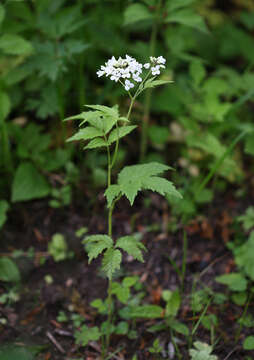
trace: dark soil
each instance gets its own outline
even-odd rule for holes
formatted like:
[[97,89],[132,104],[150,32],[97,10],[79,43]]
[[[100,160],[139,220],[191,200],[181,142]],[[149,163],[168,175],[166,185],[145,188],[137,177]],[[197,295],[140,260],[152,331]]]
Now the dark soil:
[[[0,304],[0,316],[8,320],[6,325],[0,325],[0,344],[15,343],[30,345],[47,345],[45,350],[38,355],[38,359],[52,360],[73,359],[98,359],[100,345],[94,342],[86,348],[81,348],[75,345],[73,334],[75,330],[71,323],[58,323],[57,316],[61,309],[69,314],[73,311],[83,316],[88,326],[100,323],[102,319],[89,304],[93,299],[106,297],[107,280],[99,274],[99,261],[95,261],[88,266],[87,257],[79,239],[74,233],[80,228],[86,225],[89,234],[106,233],[106,223],[103,211],[105,205],[102,193],[98,193],[96,202],[88,208],[86,198],[67,207],[57,210],[49,208],[46,200],[35,201],[14,206],[2,233],[1,250],[2,255],[7,255],[18,249],[26,251],[32,246],[35,250],[35,258],[29,259],[25,255],[17,260],[23,278],[20,290],[20,301],[7,305]],[[127,235],[133,232],[143,232],[143,242],[148,248],[143,265],[126,257],[124,261],[123,271],[119,275],[119,279],[125,275],[138,275],[145,288],[144,303],[163,305],[161,293],[164,289],[175,290],[179,285],[179,279],[168,259],[169,254],[179,267],[182,263],[183,229],[182,224],[176,224],[178,229],[174,232],[170,231],[168,226],[173,218],[167,203],[161,197],[149,194],[151,202],[146,208],[140,196],[132,209],[126,201],[121,201],[116,208],[113,227],[115,236]],[[185,228],[188,238],[187,266],[181,310],[176,318],[191,328],[194,318],[188,302],[195,276],[197,276],[197,289],[207,286],[215,291],[226,292],[226,288],[215,282],[215,277],[235,269],[233,258],[225,243],[234,238],[234,230],[232,226],[235,216],[240,215],[253,200],[253,191],[250,187],[248,200],[235,199],[232,189],[222,196],[221,193],[205,211],[187,224]],[[234,339],[238,326],[237,322],[243,311],[243,307],[239,307],[229,301],[222,305],[210,304],[207,314],[216,314],[219,320],[219,324],[215,332],[217,343],[214,353],[221,359],[244,359],[252,354],[243,351],[241,345],[242,339],[251,332],[248,328],[242,328],[240,340],[236,346]],[[134,341],[122,336],[113,336],[111,342],[112,352],[122,345],[122,349],[115,359],[131,359],[135,353],[138,359],[154,359],[147,350],[158,336],[166,352],[171,341],[170,331],[152,334],[145,330],[158,320],[138,320],[136,324],[138,336]],[[75,255],[72,259],[56,263],[47,252],[48,243],[54,233],[60,233],[65,236],[69,246]],[[210,332],[200,326],[194,338],[210,344]],[[179,347],[184,359],[188,359],[186,339],[179,334]],[[51,275],[54,281],[49,286],[45,281],[45,275]],[[0,285],[0,294],[6,290],[5,284]],[[41,266],[39,260],[46,257],[46,262]],[[151,231],[151,225],[156,226],[156,231]],[[253,313],[253,302],[248,310]]]

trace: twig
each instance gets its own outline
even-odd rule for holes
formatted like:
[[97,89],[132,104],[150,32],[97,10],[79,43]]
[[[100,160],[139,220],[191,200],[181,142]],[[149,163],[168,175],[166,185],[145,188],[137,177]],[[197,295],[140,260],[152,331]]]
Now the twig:
[[46,335],[49,339],[62,354],[65,354],[66,353],[64,349],[62,347],[56,340],[52,334],[48,331],[47,330]]
[[223,359],[225,360],[229,359],[230,356],[236,351],[238,347],[236,347]]
[[55,330],[54,328],[54,332],[59,335],[69,337],[73,337],[73,334],[71,332],[64,330],[56,328]]

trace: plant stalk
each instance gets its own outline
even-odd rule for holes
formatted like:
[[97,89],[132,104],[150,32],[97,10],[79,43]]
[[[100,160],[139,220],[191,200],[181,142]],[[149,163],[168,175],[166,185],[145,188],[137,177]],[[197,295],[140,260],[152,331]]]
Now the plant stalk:
[[[151,100],[152,89],[148,89],[146,93],[145,94],[144,109],[144,113],[142,125],[141,138],[140,155],[140,159],[141,163],[143,161],[146,154],[147,148],[148,129],[149,123],[150,114]],[[161,8],[162,4],[162,0],[159,0],[158,3],[154,22],[152,28],[150,40],[150,56],[154,56],[155,52],[155,48],[157,37],[159,21]]]

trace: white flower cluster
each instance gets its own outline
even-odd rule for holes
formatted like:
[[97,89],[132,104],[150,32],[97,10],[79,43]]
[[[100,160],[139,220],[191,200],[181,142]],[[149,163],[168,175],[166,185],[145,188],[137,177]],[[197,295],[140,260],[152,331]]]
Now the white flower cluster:
[[[124,86],[126,91],[128,91],[135,86],[133,82],[129,81],[131,80],[135,82],[142,82],[142,77],[141,77],[143,65],[134,58],[127,55],[123,58],[119,57],[117,60],[114,56],[105,63],[97,73],[98,77],[100,77],[104,75],[109,76],[111,80],[118,82],[119,80]],[[160,74],[160,68],[165,68],[166,60],[161,56],[157,57],[159,58],[154,57],[150,57],[150,63],[144,64],[144,68],[148,70],[151,66],[151,72],[153,76]],[[124,80],[124,85],[123,83],[121,80]]]
[[160,69],[163,68],[164,70],[165,66],[166,60],[164,57],[160,56],[158,57],[150,57],[150,63],[148,63],[144,64],[144,68],[147,69],[151,68],[151,72],[153,76],[159,75],[160,73]]

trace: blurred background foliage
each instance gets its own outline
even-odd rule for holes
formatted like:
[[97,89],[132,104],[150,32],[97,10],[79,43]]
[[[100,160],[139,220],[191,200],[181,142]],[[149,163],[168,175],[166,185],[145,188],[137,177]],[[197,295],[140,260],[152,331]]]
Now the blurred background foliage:
[[[167,59],[167,68],[161,78],[174,80],[173,84],[146,94],[135,105],[132,120],[140,125],[138,132],[140,143],[130,136],[122,148],[118,161],[119,168],[123,163],[155,160],[170,164],[177,169],[174,179],[184,195],[184,199],[175,209],[178,215],[192,216],[203,203],[211,202],[215,192],[223,191],[232,184],[241,185],[243,190],[240,194],[244,195],[244,183],[249,170],[253,168],[254,140],[253,105],[254,85],[254,3],[250,0],[139,0],[96,0],[76,1],[56,0],[18,1],[4,0],[0,5],[0,225],[4,224],[11,203],[47,197],[51,207],[61,207],[70,204],[73,194],[78,192],[81,181],[90,189],[103,186],[106,180],[105,166],[106,160],[103,152],[82,154],[79,147],[64,144],[66,137],[72,134],[74,124],[61,122],[65,117],[80,112],[85,104],[105,104],[111,106],[118,102],[124,115],[129,103],[123,89],[111,81],[96,78],[96,70],[111,56],[123,56],[127,53],[145,63],[150,55],[163,56]],[[240,133],[242,139],[217,169],[214,182],[195,197],[196,191],[205,175],[216,165]]]

